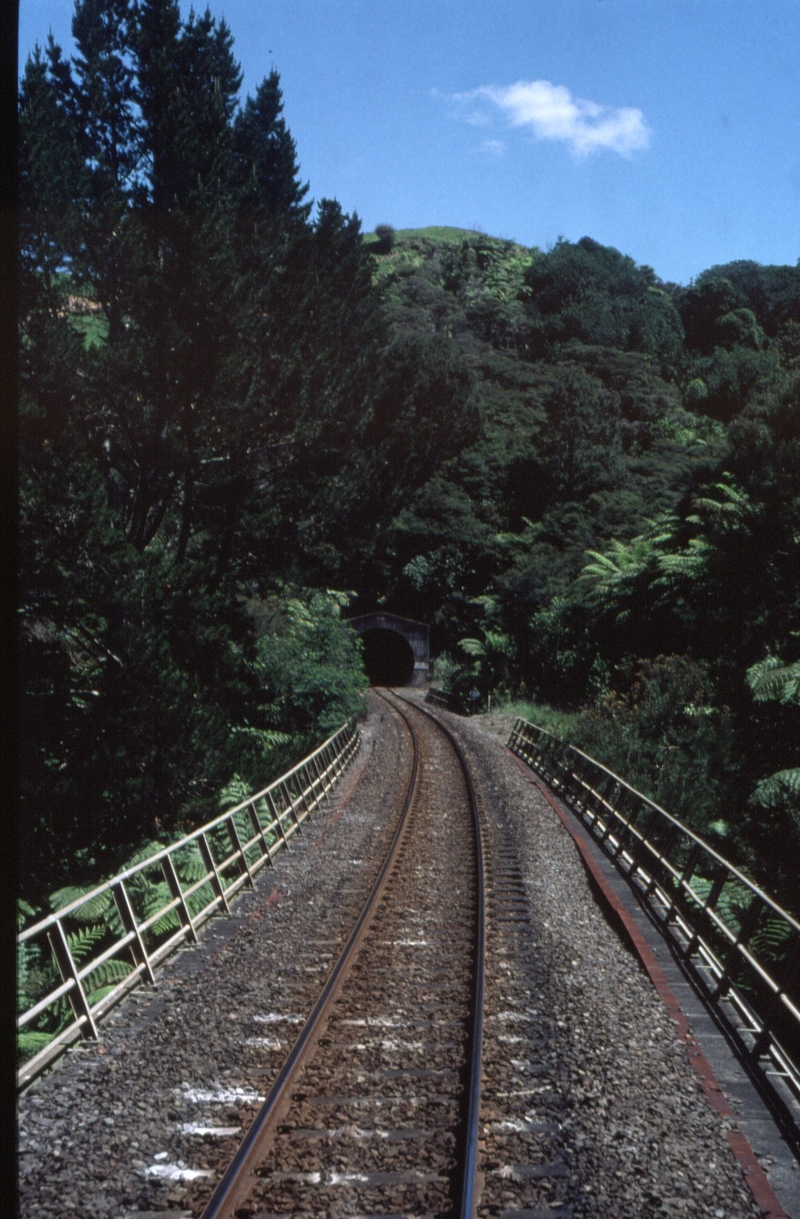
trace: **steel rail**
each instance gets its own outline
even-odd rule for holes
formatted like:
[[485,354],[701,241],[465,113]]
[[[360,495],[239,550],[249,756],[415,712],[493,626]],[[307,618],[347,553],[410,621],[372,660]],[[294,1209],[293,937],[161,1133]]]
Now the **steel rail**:
[[478,1200],[477,1178],[479,1147],[484,998],[485,994],[486,900],[483,843],[477,799],[471,774],[462,746],[450,729],[428,710],[394,691],[395,696],[432,720],[446,736],[458,757],[469,795],[475,834],[477,883],[475,933],[475,963],[473,973],[473,1019],[471,1023],[468,1062],[467,1103],[462,1153],[462,1168],[458,1211],[459,1219],[474,1219]]
[[402,812],[388,851],[372,889],[355,925],[312,1010],[283,1065],[264,1102],[202,1214],[201,1219],[224,1219],[232,1216],[252,1188],[251,1175],[275,1127],[291,1101],[291,1091],[301,1070],[313,1051],[357,954],[387,883],[407,828],[408,816],[416,790],[419,768],[419,746],[417,736],[408,718],[395,708],[407,724],[412,740],[412,772]]

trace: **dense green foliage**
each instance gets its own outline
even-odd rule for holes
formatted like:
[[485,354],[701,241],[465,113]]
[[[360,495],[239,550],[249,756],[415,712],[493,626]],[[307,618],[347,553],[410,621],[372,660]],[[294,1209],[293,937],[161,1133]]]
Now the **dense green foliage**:
[[380,230],[368,238],[335,201],[308,202],[275,71],[244,101],[230,31],[208,13],[182,20],[175,0],[76,0],[74,62],[51,43],[28,62],[20,91],[22,466],[21,491],[24,885],[31,899],[109,871],[144,840],[171,833],[216,811],[220,792],[262,782],[357,708],[364,673],[342,615],[382,608],[430,622],[442,672],[455,690],[534,697],[569,711],[572,738],[720,842],[770,888],[796,904],[800,851],[798,711],[795,671],[800,655],[800,268],[732,262],[681,288],[588,237],[542,251],[459,229]]
[[447,334],[473,376],[472,400],[482,421],[479,439],[450,461],[403,507],[386,535],[389,606],[435,622],[445,654],[439,670],[447,685],[462,695],[472,686],[496,696],[525,694],[583,714],[570,718],[569,737],[712,838],[795,908],[799,907],[800,815],[796,778],[800,752],[797,698],[753,684],[762,667],[791,675],[800,653],[800,347],[800,269],[741,263],[713,269],[687,289],[659,283],[651,271],[588,239],[540,253],[474,234],[437,236],[400,234],[377,270],[395,328]]
[[357,221],[326,200],[310,218],[274,71],[242,106],[236,99],[241,79],[228,29],[208,14],[183,21],[173,0],[79,0],[73,28],[80,55],[70,64],[52,43],[27,64],[20,97],[22,226],[21,395],[21,587],[23,878],[31,897],[111,870],[147,836],[171,833],[214,812],[220,789],[234,777],[258,785],[359,709],[363,676],[358,651],[340,616],[347,598],[304,588],[301,567],[286,558],[302,551],[301,528],[355,419],[361,421],[365,360],[379,338],[372,321],[374,291]]

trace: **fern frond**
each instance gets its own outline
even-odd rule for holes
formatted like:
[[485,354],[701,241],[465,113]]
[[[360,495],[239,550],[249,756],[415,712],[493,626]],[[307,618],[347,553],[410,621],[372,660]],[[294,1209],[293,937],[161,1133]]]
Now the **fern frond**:
[[758,782],[751,798],[752,803],[763,808],[768,809],[800,803],[800,768],[789,768],[777,772]]
[[140,847],[126,862],[124,866],[124,870],[129,869],[146,860],[150,857],[164,850],[164,844],[153,840],[149,840]]
[[196,843],[190,843],[173,854],[172,859],[179,877],[184,884],[190,884],[200,879],[206,873],[206,867],[199,848]]
[[103,998],[114,990],[116,984],[108,984],[93,991],[87,995],[87,1001],[91,1007],[96,1006]]
[[593,550],[587,550],[585,553],[594,559],[595,563],[583,567],[583,574],[605,574],[609,572],[614,573],[618,572],[618,564],[609,556]]
[[95,924],[81,929],[82,930],[67,935],[67,940],[72,958],[78,964],[87,957],[95,946],[105,938],[107,931],[106,926],[99,926]]
[[762,956],[773,960],[778,957],[782,948],[787,945],[792,935],[792,927],[782,919],[771,918],[766,921],[764,926],[759,929],[750,942],[750,947]]
[[747,670],[747,682],[757,702],[777,700],[783,703],[800,703],[800,661],[787,665],[774,656],[769,656]]
[[146,920],[157,913],[172,900],[172,895],[166,881],[151,882],[143,889],[140,895],[142,914],[142,920]]
[[26,921],[35,917],[37,913],[36,909],[19,897],[17,903],[17,931],[23,931]]
[[504,633],[497,631],[492,631],[487,629],[485,632],[486,646],[499,655],[511,655],[512,649],[511,639]]
[[466,638],[459,641],[459,645],[467,655],[481,657],[486,656],[486,646],[482,641],[472,638]]
[[[98,895],[82,905],[72,912],[70,917],[81,923],[94,923],[105,915],[113,903],[111,893],[107,891]],[[85,894],[91,892],[91,887],[67,886],[50,894],[49,902],[52,910],[56,912],[78,900]]]
[[219,798],[219,806],[223,811],[227,808],[233,807],[247,800],[251,793],[250,788],[237,772],[231,779],[221,792]]
[[265,751],[275,747],[289,743],[292,739],[291,734],[271,729],[263,729],[247,726],[236,726],[231,730],[234,735],[245,736],[257,742]]
[[174,909],[169,911],[154,923],[150,929],[156,937],[160,937],[174,931],[178,930],[180,926],[180,921]]
[[25,1061],[46,1047],[53,1039],[54,1033],[37,1031],[23,1028],[17,1035],[17,1049],[18,1061]]
[[89,996],[89,1001],[92,1002],[91,993],[102,987],[112,986],[132,972],[133,967],[130,963],[113,958],[104,962],[89,974],[84,981],[84,988]]

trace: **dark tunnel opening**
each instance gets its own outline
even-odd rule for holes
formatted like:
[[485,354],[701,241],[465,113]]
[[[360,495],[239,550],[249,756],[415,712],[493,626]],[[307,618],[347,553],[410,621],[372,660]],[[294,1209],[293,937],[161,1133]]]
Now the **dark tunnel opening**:
[[379,628],[366,631],[361,636],[363,642],[365,667],[371,686],[404,686],[410,684],[414,673],[414,654],[410,645],[404,637],[394,630]]

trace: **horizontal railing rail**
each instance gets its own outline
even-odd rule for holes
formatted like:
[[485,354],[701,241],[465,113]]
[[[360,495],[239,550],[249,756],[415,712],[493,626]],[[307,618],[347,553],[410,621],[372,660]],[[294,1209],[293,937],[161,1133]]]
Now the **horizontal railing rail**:
[[21,1049],[30,1055],[18,1070],[18,1087],[30,1083],[71,1044],[82,1037],[97,1037],[97,1023],[140,981],[154,982],[154,969],[184,941],[197,942],[197,930],[216,912],[229,910],[231,900],[244,886],[252,887],[254,877],[297,832],[334,785],[358,749],[361,735],[352,719],[311,754],[271,784],[188,835],[149,856],[23,930],[18,937],[18,978],[27,1004],[17,1017]]
[[800,923],[688,827],[585,753],[522,719],[515,720],[508,747],[541,776],[551,789],[577,814],[630,881],[689,966],[710,1004],[719,1009],[751,1064],[762,1069],[796,1120],[800,1098]]

